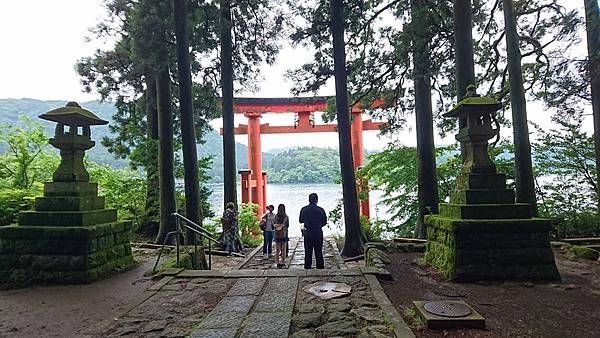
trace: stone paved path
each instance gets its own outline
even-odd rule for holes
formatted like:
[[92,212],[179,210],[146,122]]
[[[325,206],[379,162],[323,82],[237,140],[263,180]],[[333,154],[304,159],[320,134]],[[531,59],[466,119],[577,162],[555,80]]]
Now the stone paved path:
[[[116,317],[100,337],[157,337],[252,338],[283,337],[305,338],[341,336],[362,338],[405,337],[410,338],[415,337],[391,304],[374,274],[376,269],[354,265],[346,265],[338,254],[338,248],[333,239],[327,239],[324,244],[325,270],[303,269],[305,251],[302,238],[295,238],[290,240],[290,252],[285,269],[277,269],[274,258],[263,258],[261,249],[256,249],[242,262],[222,265],[224,269],[207,271],[191,270],[180,270],[166,271],[163,278],[146,291],[143,299],[133,303],[128,311]],[[352,287],[351,295],[340,299],[327,301],[302,291],[302,287],[315,282],[344,282]]]
[[238,337],[252,338],[275,337],[287,337],[290,327],[295,301],[298,282],[298,277],[285,277],[283,278],[249,278],[239,279],[226,296],[200,324],[200,329],[191,335],[196,338],[219,337]]
[[[304,243],[303,238],[291,238],[288,244],[289,248],[289,253],[286,262],[286,269],[303,269],[305,256]],[[323,249],[324,261],[325,269],[346,269],[345,265],[338,255],[339,250],[333,239],[328,238],[324,240]],[[262,251],[258,250],[246,263],[242,265],[241,269],[276,269],[276,260],[274,256],[267,258],[263,257]],[[313,254],[312,267],[316,268],[316,262]]]

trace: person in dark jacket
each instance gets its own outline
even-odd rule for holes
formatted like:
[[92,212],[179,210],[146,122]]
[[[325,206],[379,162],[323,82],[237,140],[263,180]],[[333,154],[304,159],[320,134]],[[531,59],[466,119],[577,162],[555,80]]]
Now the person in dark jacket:
[[309,204],[301,209],[299,217],[299,222],[304,225],[304,236],[305,260],[304,269],[311,269],[312,265],[312,255],[314,249],[317,269],[324,269],[324,262],[322,249],[323,245],[323,236],[322,227],[327,224],[327,217],[323,208],[317,206],[318,196],[315,192],[309,195]]

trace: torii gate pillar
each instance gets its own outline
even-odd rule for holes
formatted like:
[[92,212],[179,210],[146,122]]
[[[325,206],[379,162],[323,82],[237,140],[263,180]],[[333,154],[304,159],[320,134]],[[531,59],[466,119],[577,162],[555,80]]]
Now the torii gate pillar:
[[265,190],[263,177],[265,177],[262,170],[261,137],[261,130],[260,121],[261,113],[249,112],[245,113],[245,115],[248,119],[248,162],[250,170],[252,171],[250,175],[250,201],[260,206],[259,213],[262,215],[265,211]]
[[[353,159],[355,168],[358,169],[364,165],[363,131],[362,111],[353,107],[352,112],[351,135]],[[360,201],[360,213],[370,219],[370,208],[368,194],[367,198]],[[357,185],[357,189],[359,193],[367,189],[368,182],[363,182],[359,181]]]

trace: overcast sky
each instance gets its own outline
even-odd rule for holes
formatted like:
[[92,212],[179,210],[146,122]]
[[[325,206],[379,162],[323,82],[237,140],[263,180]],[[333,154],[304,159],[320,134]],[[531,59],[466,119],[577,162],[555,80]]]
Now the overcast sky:
[[[85,37],[90,35],[88,30],[105,15],[101,0],[1,0],[0,5],[0,44],[2,48],[0,55],[0,98],[24,98],[86,101],[98,99],[98,95],[83,93],[78,77],[73,68],[76,61],[83,56],[91,56],[96,48],[110,48],[110,43],[95,40],[86,43]],[[279,56],[277,65],[263,68],[264,81],[261,90],[257,93],[247,93],[243,96],[272,97],[280,97],[291,96],[290,89],[292,84],[284,79],[285,71],[296,67],[313,57],[309,50],[288,47],[283,49]],[[337,147],[337,133],[304,135],[264,135],[262,141],[263,150],[277,148],[303,145],[325,147]],[[364,139],[365,148],[372,150],[382,148],[390,140],[378,137],[377,132],[365,132]],[[264,122],[268,122],[274,125],[293,124],[293,117],[290,113],[283,116],[263,118]],[[545,123],[549,114],[542,112],[541,107],[530,107],[529,118],[539,123]],[[404,144],[413,145],[417,142],[410,122],[407,130],[398,136]],[[319,95],[334,95],[334,87],[330,84]],[[442,140],[437,138],[436,143],[449,143],[453,141],[452,137]],[[237,141],[247,144],[245,136],[237,136]],[[236,123],[245,123],[244,117],[236,119]],[[565,5],[573,6],[573,0],[566,0]],[[219,126],[220,121],[214,121],[215,128]],[[409,116],[409,121],[415,119]]]

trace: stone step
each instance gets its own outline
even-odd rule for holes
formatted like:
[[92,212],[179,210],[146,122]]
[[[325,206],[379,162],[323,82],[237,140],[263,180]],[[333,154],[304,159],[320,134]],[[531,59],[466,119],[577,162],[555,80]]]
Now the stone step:
[[511,204],[515,202],[515,193],[513,189],[470,189],[466,190],[460,190],[452,192],[450,198],[450,203],[455,204]]
[[440,216],[444,217],[462,219],[530,219],[532,216],[532,212],[531,205],[522,203],[514,204],[475,204],[471,205],[463,204],[449,204],[443,203],[439,205]]
[[587,238],[577,238],[563,239],[562,241],[570,244],[579,245],[589,246],[590,245],[600,245],[600,237],[591,237]]
[[35,201],[35,211],[87,211],[104,209],[105,205],[105,197],[89,196],[84,197],[62,196],[54,196],[52,197],[37,197]]
[[117,220],[117,209],[102,209],[104,210],[81,211],[35,211],[19,212],[19,225],[24,226],[58,226],[62,227],[77,226],[87,226],[99,224],[110,223]]
[[495,174],[462,174],[457,177],[456,184],[458,190],[479,189],[506,189],[506,178],[505,174],[497,173]]
[[44,196],[48,197],[53,196],[72,196],[76,197],[93,196],[98,196],[98,184],[90,182],[46,182],[44,185]]

